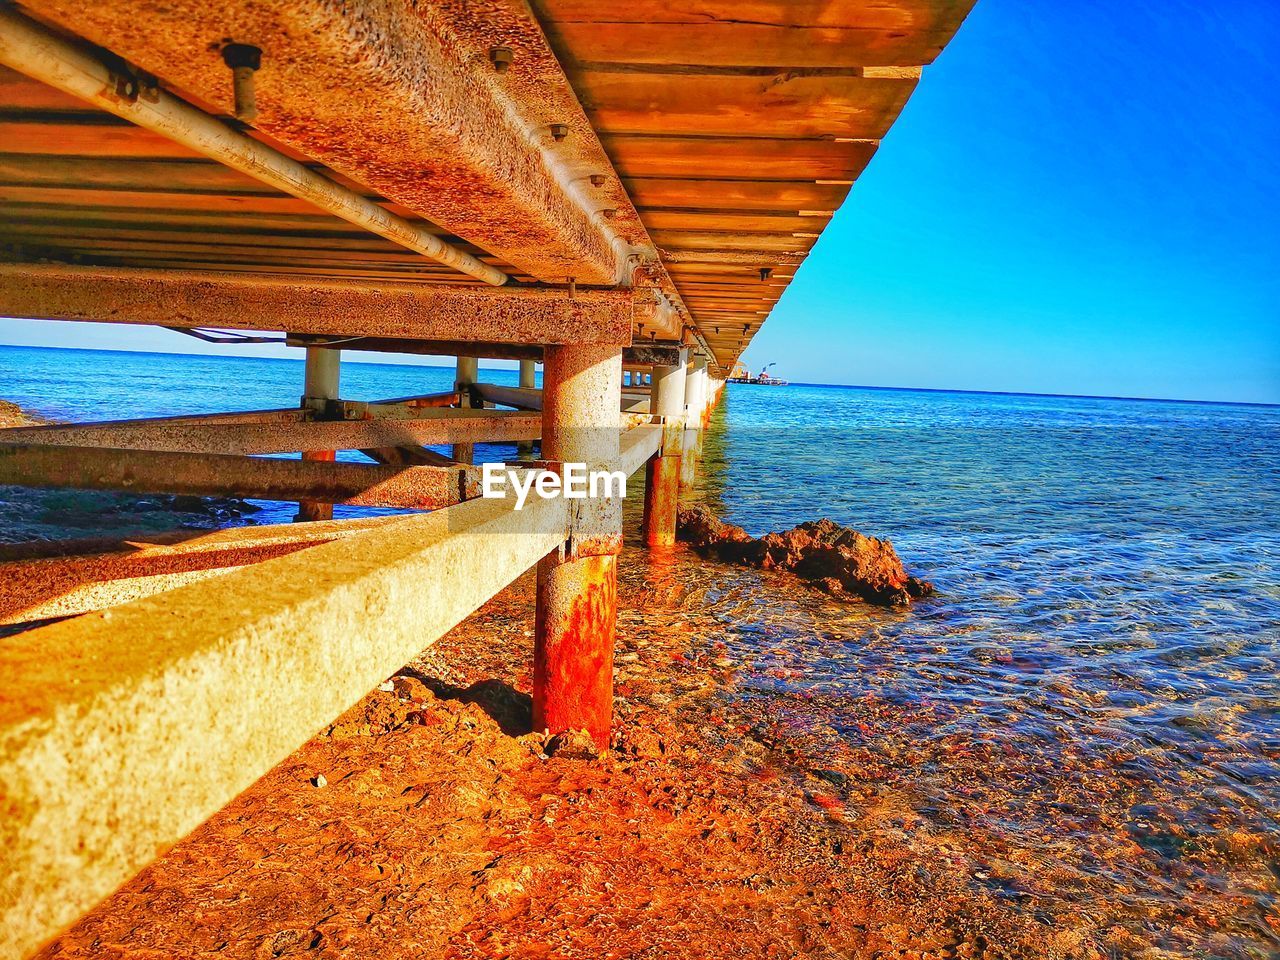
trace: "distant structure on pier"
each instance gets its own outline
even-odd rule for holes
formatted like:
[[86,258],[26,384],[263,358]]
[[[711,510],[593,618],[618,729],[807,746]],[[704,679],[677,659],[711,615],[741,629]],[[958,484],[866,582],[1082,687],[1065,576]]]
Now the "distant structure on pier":
[[747,367],[739,361],[734,364],[730,375],[726,381],[730,383],[742,383],[773,386],[786,386],[790,382],[769,375],[767,371],[777,363],[770,363],[763,368],[758,375],[753,377]]

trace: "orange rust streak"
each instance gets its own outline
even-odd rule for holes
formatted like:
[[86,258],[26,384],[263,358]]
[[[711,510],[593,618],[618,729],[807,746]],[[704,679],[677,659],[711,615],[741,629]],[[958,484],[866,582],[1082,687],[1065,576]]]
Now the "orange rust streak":
[[653,457],[646,464],[646,484],[644,508],[644,529],[646,544],[650,547],[669,547],[675,544],[676,523],[681,465],[681,457],[677,456]]
[[539,563],[534,656],[534,729],[559,733],[571,730],[586,730],[600,749],[609,747],[613,692],[613,661],[617,600],[616,557],[612,555],[587,557],[563,563],[553,554]]
[[[299,509],[296,519],[300,521],[320,521],[333,519],[333,504],[309,500],[299,502]],[[336,462],[336,451],[328,450],[326,451],[304,451],[301,457],[303,461],[322,462]]]

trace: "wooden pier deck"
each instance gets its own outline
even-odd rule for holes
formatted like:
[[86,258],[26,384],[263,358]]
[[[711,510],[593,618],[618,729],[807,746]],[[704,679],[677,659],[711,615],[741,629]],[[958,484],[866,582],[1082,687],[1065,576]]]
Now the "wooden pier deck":
[[[734,367],[973,0],[587,3],[583,0],[325,4],[316,0],[117,2],[26,1],[0,8],[0,316],[160,325],[218,341],[279,340],[306,350],[307,374],[298,408],[225,414],[212,396],[205,416],[22,428],[0,431],[0,483],[297,500],[300,524],[135,542],[13,548],[0,557],[0,620],[11,625],[66,617],[0,639],[0,956],[28,956],[413,656],[529,569],[539,569],[533,709],[540,730],[585,729],[603,746],[609,737],[620,503],[480,498],[475,443],[515,443],[522,463],[556,471],[573,462],[647,475],[645,537],[655,550],[672,545],[679,488],[695,479],[699,436]],[[342,395],[339,358],[344,349],[457,356],[456,389],[441,395],[367,401]],[[479,357],[520,360],[519,388],[479,383]],[[429,511],[391,518],[331,520],[333,502]],[[334,463],[337,450],[364,451],[369,463]]]

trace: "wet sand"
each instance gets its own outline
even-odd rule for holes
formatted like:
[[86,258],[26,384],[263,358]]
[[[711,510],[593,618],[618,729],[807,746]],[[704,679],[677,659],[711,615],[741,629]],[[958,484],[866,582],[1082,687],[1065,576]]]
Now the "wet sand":
[[565,746],[549,757],[542,737],[528,733],[533,606],[533,578],[524,577],[402,672],[392,691],[377,690],[81,921],[41,956],[408,957],[1100,957],[1070,919],[1023,916],[1003,904],[941,845],[924,858],[910,839],[911,807],[890,790],[805,763],[803,746],[731,693],[743,666],[728,658],[712,608],[680,603],[689,557],[667,562],[630,547],[622,558],[614,750],[593,759]]

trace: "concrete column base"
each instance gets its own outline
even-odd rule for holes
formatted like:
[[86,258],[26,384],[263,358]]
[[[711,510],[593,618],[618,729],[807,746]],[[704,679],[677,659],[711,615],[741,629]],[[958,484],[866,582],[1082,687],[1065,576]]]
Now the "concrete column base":
[[536,635],[534,670],[534,729],[541,731],[585,730],[602,750],[609,746],[613,695],[613,663],[617,602],[616,556],[594,556],[563,562],[555,554],[540,562],[537,573]]
[[682,456],[658,456],[650,459],[646,465],[646,485],[644,506],[643,529],[646,545],[652,548],[670,547],[676,543],[676,524],[681,476]]

